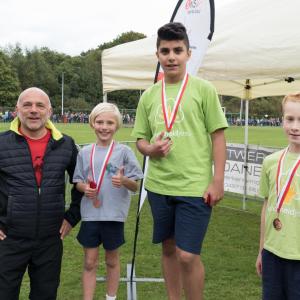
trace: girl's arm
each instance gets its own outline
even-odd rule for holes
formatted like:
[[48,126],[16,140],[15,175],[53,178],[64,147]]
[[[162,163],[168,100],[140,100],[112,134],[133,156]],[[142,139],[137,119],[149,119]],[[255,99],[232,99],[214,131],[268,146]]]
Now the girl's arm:
[[262,260],[261,253],[263,249],[265,233],[265,214],[267,205],[267,201],[268,199],[266,198],[263,205],[261,213],[261,217],[260,232],[260,238],[259,251],[256,262],[256,267],[257,273],[260,277],[262,273]]
[[138,183],[136,181],[124,176],[124,167],[121,167],[118,171],[116,175],[112,176],[112,183],[114,187],[119,188],[122,186],[123,186],[131,191],[136,192],[138,187]]

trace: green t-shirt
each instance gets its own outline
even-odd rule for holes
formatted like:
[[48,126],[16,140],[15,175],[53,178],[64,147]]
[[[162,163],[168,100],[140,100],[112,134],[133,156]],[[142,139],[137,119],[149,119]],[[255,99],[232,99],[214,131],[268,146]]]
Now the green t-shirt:
[[[144,139],[153,143],[156,137],[163,131],[171,138],[173,143],[170,153],[165,158],[150,158],[145,184],[145,188],[150,191],[165,195],[192,196],[198,197],[203,195],[212,178],[212,150],[210,134],[217,130],[228,126],[225,116],[221,108],[215,88],[208,82],[192,76],[190,76],[178,110],[175,122],[171,131],[166,132],[162,108],[161,93],[161,81],[155,84],[144,92],[139,102],[137,110],[135,125],[132,133],[132,137]],[[166,92],[167,104],[169,111],[173,109],[174,103],[182,82],[175,84],[166,84]]]
[[[282,227],[280,231],[275,230],[273,226],[273,220],[277,217],[276,206],[277,197],[276,192],[276,178],[278,162],[283,151],[278,151],[266,157],[263,164],[260,182],[260,197],[268,198],[265,217],[265,235],[264,248],[278,256],[287,259],[300,260],[300,180],[300,169],[297,170],[292,182],[288,193],[281,208],[279,217]],[[299,155],[298,153],[292,153],[288,152],[285,157],[283,164],[283,168],[280,186],[280,190],[281,190],[286,181],[288,173],[290,169]]]

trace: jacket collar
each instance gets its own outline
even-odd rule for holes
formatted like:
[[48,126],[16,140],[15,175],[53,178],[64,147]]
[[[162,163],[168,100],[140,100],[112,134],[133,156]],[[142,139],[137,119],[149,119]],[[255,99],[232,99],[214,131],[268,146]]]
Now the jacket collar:
[[[63,137],[62,133],[58,130],[50,120],[48,120],[45,126],[51,131],[52,138],[57,141],[61,139]],[[21,135],[21,133],[19,131],[20,121],[18,117],[17,117],[11,122],[10,126],[10,130],[14,132],[19,135]]]

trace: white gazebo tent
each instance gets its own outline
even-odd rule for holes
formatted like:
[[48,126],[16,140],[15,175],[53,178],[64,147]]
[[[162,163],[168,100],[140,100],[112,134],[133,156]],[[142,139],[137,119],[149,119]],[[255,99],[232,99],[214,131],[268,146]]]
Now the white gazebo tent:
[[[298,16],[300,9],[300,2],[296,0],[283,1],[277,0],[256,0],[250,1],[228,0],[215,0],[216,12],[215,32],[212,41],[204,58],[203,64],[198,73],[200,77],[213,81],[220,94],[236,96],[241,98],[245,97],[244,88],[246,80],[250,80],[250,88],[249,99],[265,96],[280,95],[299,89],[300,69],[300,20]],[[124,89],[144,89],[152,84],[156,67],[155,46],[156,36],[120,45],[103,51],[102,59],[103,77],[103,92]]]
[[[300,1],[296,0],[283,1],[277,0],[256,0],[250,1],[228,0],[215,0],[216,15],[215,32],[211,43],[204,58],[203,63],[197,75],[213,82],[219,94],[235,96],[245,100],[245,150],[247,153],[248,141],[248,101],[259,97],[281,95],[300,90],[300,19],[298,15],[300,10]],[[150,37],[118,46],[103,51],[102,58],[103,90],[105,94],[113,90],[128,89],[147,89],[153,82],[157,61],[155,55],[155,47],[156,37]]]

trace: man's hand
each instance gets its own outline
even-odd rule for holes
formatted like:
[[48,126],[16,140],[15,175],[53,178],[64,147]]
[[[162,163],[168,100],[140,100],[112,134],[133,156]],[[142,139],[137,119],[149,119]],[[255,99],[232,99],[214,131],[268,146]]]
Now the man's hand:
[[68,235],[72,228],[72,227],[69,223],[69,222],[64,219],[59,232],[60,232],[60,238],[63,240],[65,236],[67,236]]
[[224,195],[224,185],[223,181],[221,182],[217,182],[213,181],[208,187],[206,191],[203,196],[204,200],[204,202],[211,206],[212,207],[216,205],[223,197]]
[[122,166],[118,171],[116,175],[112,176],[112,185],[117,188],[118,188],[122,187],[124,178],[124,166]]
[[0,231],[0,240],[3,240],[7,237],[5,233],[1,230]]

